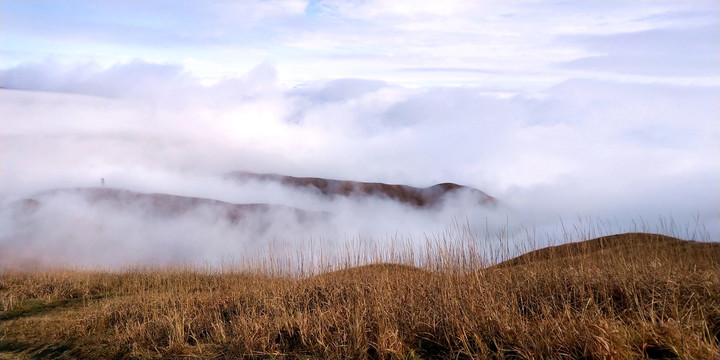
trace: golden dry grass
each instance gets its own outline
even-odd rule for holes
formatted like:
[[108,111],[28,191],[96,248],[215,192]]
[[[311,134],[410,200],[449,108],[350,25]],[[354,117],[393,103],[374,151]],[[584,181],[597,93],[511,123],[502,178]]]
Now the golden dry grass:
[[630,233],[538,250],[484,269],[468,265],[475,257],[446,245],[430,251],[421,270],[398,256],[398,264],[380,263],[343,268],[311,275],[293,274],[268,268],[255,270],[218,270],[187,267],[109,271],[50,269],[31,271],[4,270],[0,276],[2,306],[0,348],[6,357],[45,358],[140,358],[144,359],[187,358],[239,359],[244,358],[403,359],[445,358],[518,359],[557,358],[577,359],[680,358],[710,359],[720,357],[720,243],[690,242],[658,235]]

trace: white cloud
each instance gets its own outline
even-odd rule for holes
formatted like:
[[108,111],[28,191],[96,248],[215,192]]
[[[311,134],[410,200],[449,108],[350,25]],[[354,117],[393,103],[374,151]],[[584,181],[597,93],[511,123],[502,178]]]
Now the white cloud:
[[[559,216],[613,217],[624,224],[632,218],[654,219],[670,213],[682,223],[698,212],[715,237],[719,233],[720,162],[716,154],[720,139],[716,123],[720,115],[718,72],[717,2],[495,2],[413,3],[383,2],[254,2],[174,3],[171,10],[162,3],[83,3],[77,12],[60,3],[0,3],[3,14],[0,48],[5,56],[0,74],[0,128],[0,180],[4,212],[7,202],[53,188],[96,185],[102,176],[112,185],[137,191],[215,198],[231,202],[262,201],[320,208],[329,205],[275,188],[236,189],[217,178],[223,172],[243,170],[426,186],[447,181],[473,186],[498,197],[511,217],[536,227],[553,226]],[[351,233],[378,227],[379,233],[392,231],[392,226],[412,232],[440,226],[421,215],[370,202],[333,224]],[[212,229],[217,252],[228,230],[221,227]],[[115,228],[141,222],[129,215],[106,228]],[[87,210],[80,204],[77,210],[81,221]],[[349,212],[351,204],[332,204]],[[150,227],[148,233],[157,234],[163,227]],[[196,251],[190,241],[184,251]]]
[[[133,63],[101,70],[79,82],[72,79],[75,69],[57,69],[42,63],[49,78],[66,79],[55,84],[55,89],[81,93],[93,93],[113,73],[127,74],[115,77],[115,98],[30,91],[1,90],[0,117],[4,118],[0,146],[4,155],[0,176],[6,201],[56,187],[94,186],[102,176],[114,185],[139,191],[215,198],[231,202],[246,201],[202,180],[230,171],[245,170],[427,186],[447,180],[476,187],[498,197],[518,219],[532,223],[542,211],[555,216],[590,215],[652,218],[675,210],[682,219],[697,211],[717,217],[717,183],[720,167],[715,152],[720,141],[715,124],[718,114],[717,88],[629,84],[583,80],[570,81],[533,96],[499,96],[482,88],[437,88],[413,89],[376,81],[349,79],[314,83],[302,88],[287,89],[277,86],[271,65],[264,64],[242,78],[204,87],[179,68],[166,77],[144,72],[150,65]],[[252,202],[283,202],[269,190],[255,192]],[[140,82],[150,89],[164,88],[164,92],[142,92],[126,84]],[[284,204],[302,207],[302,200]],[[165,86],[180,81],[184,86]]]
[[652,75],[663,74],[667,76],[677,75],[684,76],[715,76],[720,75],[720,69],[717,65],[720,61],[720,46],[717,41],[718,37],[716,30],[718,23],[700,27],[695,26],[688,28],[684,27],[676,28],[656,29],[644,31],[609,35],[577,35],[569,38],[579,45],[587,48],[590,53],[594,55],[573,60],[561,65],[569,68],[599,70],[633,74]]
[[[688,57],[664,45],[666,39],[679,38],[701,47],[717,48],[717,18],[718,8],[715,2],[640,2],[631,4],[612,2],[451,2],[431,3],[381,1],[377,2],[177,2],[171,6],[162,2],[78,4],[71,8],[59,2],[3,3],[3,48],[5,68],[29,61],[97,62],[106,66],[130,59],[181,64],[208,83],[245,73],[257,63],[270,60],[280,69],[278,80],[285,84],[296,84],[320,79],[353,78],[373,78],[406,85],[493,84],[518,90],[545,87],[580,74],[584,77],[623,76],[640,73],[651,79],[667,79],[674,76],[705,75],[712,70],[712,60],[705,55]],[[402,68],[483,68],[503,73],[497,76],[440,77],[435,74],[394,72]],[[631,60],[620,53],[606,54],[607,44],[624,43],[621,51],[637,50]],[[704,29],[698,34],[687,34],[689,27]],[[706,72],[693,69],[699,60]],[[652,34],[661,41],[647,41]],[[671,74],[664,72],[669,66],[675,71]]]

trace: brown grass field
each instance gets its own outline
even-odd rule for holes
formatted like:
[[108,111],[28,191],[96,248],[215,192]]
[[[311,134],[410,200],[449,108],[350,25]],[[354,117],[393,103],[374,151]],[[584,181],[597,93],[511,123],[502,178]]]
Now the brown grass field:
[[629,233],[544,248],[501,262],[486,261],[490,257],[444,244],[429,250],[423,262],[416,255],[399,255],[364,265],[349,261],[319,270],[281,271],[277,265],[226,268],[176,267],[111,270],[68,269],[2,270],[1,277],[0,351],[3,358],[38,359],[280,359],[624,359],[647,358],[720,359],[720,243],[686,241],[662,235]]

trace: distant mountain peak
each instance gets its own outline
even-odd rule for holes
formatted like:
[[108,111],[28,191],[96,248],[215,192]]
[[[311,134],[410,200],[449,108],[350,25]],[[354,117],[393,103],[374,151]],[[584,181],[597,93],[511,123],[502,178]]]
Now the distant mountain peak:
[[315,217],[326,216],[321,213],[287,206],[262,203],[249,203],[237,204],[213,199],[157,193],[144,193],[121,189],[102,187],[88,187],[86,188],[77,188],[57,189],[44,192],[31,199],[25,199],[20,203],[25,211],[33,211],[41,206],[45,197],[56,195],[68,195],[80,197],[90,204],[105,204],[125,208],[139,208],[155,216],[175,217],[201,207],[208,207],[216,210],[227,220],[233,223],[237,223],[249,214],[259,214],[279,210],[293,214],[299,222]]
[[331,197],[339,196],[350,197],[377,196],[389,199],[418,208],[428,208],[440,205],[448,196],[463,192],[477,200],[478,205],[493,206],[497,204],[497,199],[477,189],[453,183],[441,183],[428,187],[422,188],[405,185],[330,179],[313,177],[298,177],[275,174],[262,174],[244,171],[237,171],[226,174],[226,178],[241,182],[254,181],[261,181],[274,182],[289,186],[314,190],[321,195]]

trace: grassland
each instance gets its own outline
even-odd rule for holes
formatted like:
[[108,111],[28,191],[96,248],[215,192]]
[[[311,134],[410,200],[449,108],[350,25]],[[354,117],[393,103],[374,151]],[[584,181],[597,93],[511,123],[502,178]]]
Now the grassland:
[[720,243],[694,242],[645,233],[628,233],[536,250],[502,262],[487,261],[488,257],[446,244],[430,249],[422,262],[416,256],[393,256],[393,263],[380,262],[363,265],[347,261],[321,271],[279,271],[272,265],[243,270],[182,267],[128,269],[120,271],[102,271],[65,269],[3,270],[0,276],[1,311],[0,348],[5,358],[125,359],[194,358],[233,359],[273,358],[376,359],[476,358],[481,359],[516,358],[620,359],[639,358],[720,359]]

